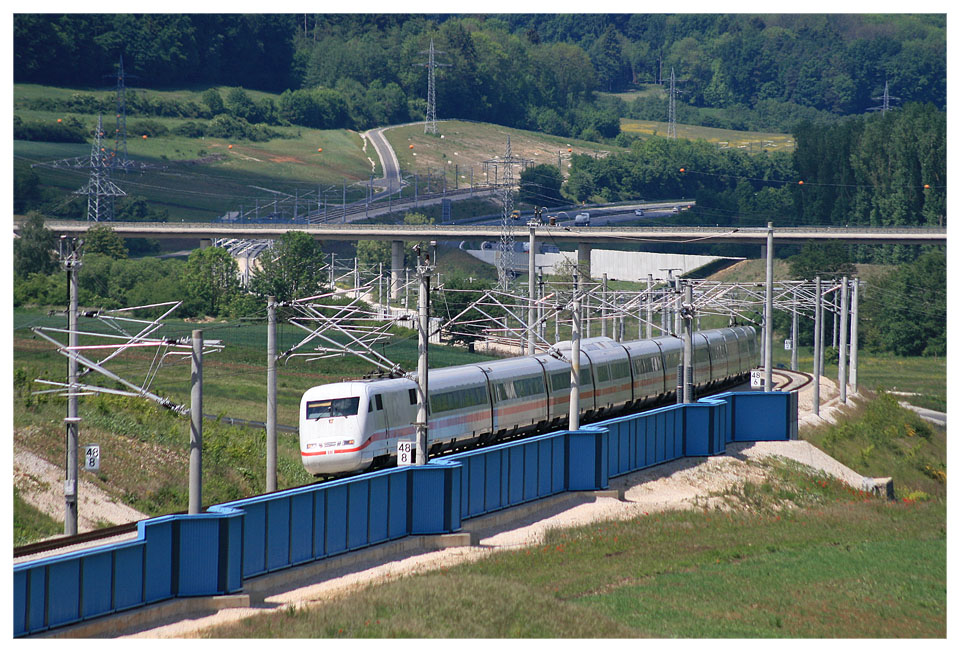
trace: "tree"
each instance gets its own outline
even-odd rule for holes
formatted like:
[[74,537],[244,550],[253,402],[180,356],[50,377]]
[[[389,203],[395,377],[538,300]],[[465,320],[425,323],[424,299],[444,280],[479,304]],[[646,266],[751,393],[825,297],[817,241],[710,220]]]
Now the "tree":
[[541,206],[558,205],[565,202],[560,192],[563,181],[560,171],[555,165],[541,164],[525,168],[520,174],[520,189],[519,198],[520,202]]
[[946,355],[946,256],[944,250],[927,252],[911,264],[901,266],[864,288],[864,297],[862,304],[864,344],[870,348],[905,356],[922,355]]
[[201,96],[201,99],[207,106],[212,117],[225,111],[224,103],[218,89],[214,88],[210,88],[203,92]]
[[303,231],[288,231],[275,241],[274,246],[261,254],[258,259],[259,267],[254,271],[250,288],[260,296],[272,295],[279,301],[287,301],[316,294],[321,284],[325,282],[326,276],[323,270],[323,253],[321,243]]
[[112,228],[105,224],[98,224],[88,229],[84,239],[84,254],[99,253],[114,259],[125,259],[128,255],[128,251],[122,238],[114,232]]
[[594,193],[596,187],[593,175],[588,171],[575,166],[566,182],[565,186],[567,195],[571,197],[576,201],[581,202],[587,201]]
[[851,263],[847,246],[839,243],[822,243],[808,242],[803,245],[800,253],[789,258],[791,276],[796,279],[803,279],[810,280],[818,276],[822,278],[840,278],[844,276],[853,276],[856,272],[855,266]]
[[237,262],[226,250],[218,247],[203,248],[192,251],[181,273],[181,286],[185,295],[184,308],[187,313],[196,315],[219,316],[227,311],[228,306],[240,290]]
[[50,274],[58,268],[53,254],[57,239],[53,232],[45,228],[43,215],[35,211],[31,211],[27,216],[20,230],[20,237],[14,240],[14,273],[24,279],[31,273]]

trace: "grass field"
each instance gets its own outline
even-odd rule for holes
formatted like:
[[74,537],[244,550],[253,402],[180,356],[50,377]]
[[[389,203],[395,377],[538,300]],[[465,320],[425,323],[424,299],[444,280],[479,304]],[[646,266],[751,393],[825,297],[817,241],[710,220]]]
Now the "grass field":
[[384,133],[397,155],[401,169],[416,172],[425,177],[428,171],[435,176],[446,175],[448,189],[455,185],[455,176],[459,171],[461,187],[469,185],[472,177],[475,186],[500,179],[505,172],[501,164],[495,174],[494,159],[504,157],[509,137],[512,156],[529,160],[531,165],[546,164],[555,166],[559,163],[564,176],[568,174],[570,156],[574,154],[587,154],[593,156],[605,156],[612,152],[623,152],[623,148],[506,127],[492,124],[468,122],[456,120],[442,120],[437,123],[438,134],[425,134],[421,123],[388,128]]
[[[701,139],[714,144],[720,149],[742,149],[750,153],[771,152],[794,152],[795,143],[792,135],[768,132],[749,132],[690,125],[676,124],[677,137],[692,140]],[[658,135],[664,138],[668,132],[669,122],[647,121],[631,119],[621,119],[621,131],[634,135]]]
[[753,497],[752,510],[706,510],[645,514],[632,520],[596,523],[578,528],[551,531],[541,546],[495,552],[481,561],[386,582],[304,608],[250,618],[205,632],[211,638],[842,638],[944,637],[946,633],[946,543],[945,506],[941,501],[887,503],[851,490],[834,480],[806,474],[794,466],[773,465],[774,483],[746,488]]
[[[103,490],[145,513],[159,515],[186,509],[189,421],[144,399],[103,395],[79,399],[82,444],[95,441],[101,446],[102,468],[96,476],[88,476]],[[35,378],[64,379],[67,359],[56,353],[53,346],[29,332],[31,326],[65,327],[63,317],[49,317],[44,310],[14,310],[13,351],[15,448],[30,451],[55,464],[62,464],[65,454],[62,420],[66,410],[65,399],[31,393],[41,387],[32,382]],[[211,322],[200,324],[171,320],[162,332],[166,337],[183,337],[200,325],[206,340],[219,339],[226,345],[223,351],[204,357],[204,413],[258,421],[266,421],[266,325],[262,322]],[[264,489],[265,432],[261,429],[234,427],[208,420],[204,421],[204,505],[261,493]],[[278,424],[298,426],[299,399],[305,389],[314,385],[359,377],[372,367],[356,358],[337,357],[314,362],[295,357],[278,365]],[[278,431],[278,488],[289,488],[313,481],[301,465],[297,433]],[[149,390],[176,403],[190,406],[190,362],[182,360],[162,366]],[[406,369],[416,368],[417,341],[413,331],[401,331],[379,351]],[[142,383],[154,355],[138,351],[127,353],[106,366],[126,380]],[[432,368],[491,359],[456,347],[436,346],[430,348]],[[278,349],[286,350],[307,334],[289,325],[278,328]],[[15,520],[24,522],[22,540],[48,535],[15,505]],[[90,384],[113,388],[115,383],[94,373]],[[81,328],[94,331],[95,322],[84,319]]]

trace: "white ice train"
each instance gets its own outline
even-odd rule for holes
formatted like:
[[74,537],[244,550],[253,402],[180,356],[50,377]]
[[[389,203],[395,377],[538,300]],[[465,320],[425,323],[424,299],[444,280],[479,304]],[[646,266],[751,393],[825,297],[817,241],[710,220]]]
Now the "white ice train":
[[[568,422],[569,408],[570,363],[546,354],[434,369],[429,376],[428,451],[431,455],[535,432],[545,432],[561,428]],[[302,461],[307,471],[316,476],[339,476],[395,463],[398,440],[415,441],[417,406],[415,378],[354,380],[311,387],[301,398],[299,432]],[[662,402],[675,396],[682,343],[677,337],[666,337],[620,343],[604,336],[581,340],[581,422]],[[751,327],[731,327],[694,333],[694,385],[697,392],[719,387],[747,374],[758,362],[757,332]],[[561,342],[556,347],[569,356],[570,342]]]

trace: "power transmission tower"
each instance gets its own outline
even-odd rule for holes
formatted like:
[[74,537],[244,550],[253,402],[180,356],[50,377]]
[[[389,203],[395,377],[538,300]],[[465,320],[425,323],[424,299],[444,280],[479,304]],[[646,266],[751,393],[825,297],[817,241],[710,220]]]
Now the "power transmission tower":
[[868,108],[867,111],[879,111],[884,115],[890,108],[890,100],[895,100],[899,101],[900,98],[889,95],[888,81],[885,81],[884,91],[882,97],[874,97],[870,99],[883,101],[882,102],[881,106]]
[[[484,162],[485,175],[487,169],[492,166],[495,171],[493,185],[497,188],[497,193],[502,205],[501,227],[499,251],[500,255],[497,262],[498,272],[498,287],[506,291],[510,285],[513,268],[512,262],[514,250],[513,228],[511,224],[513,217],[513,194],[516,184],[513,167],[518,165],[523,169],[532,163],[532,160],[513,156],[510,139],[508,135],[505,153],[503,157],[488,160]],[[503,171],[502,176],[497,172],[502,166]]]
[[675,76],[674,69],[671,67],[668,116],[668,131],[667,138],[677,139],[676,128],[676,107],[675,100],[676,96],[675,81]]
[[103,139],[102,114],[98,114],[98,121],[89,160],[90,176],[87,184],[73,193],[77,195],[86,195],[88,200],[87,209],[87,220],[97,222],[113,220],[113,198],[127,194],[111,181],[111,170],[110,157],[103,146]]
[[435,50],[433,39],[431,38],[429,50],[419,52],[428,55],[428,62],[425,64],[416,64],[428,68],[428,82],[427,105],[424,133],[436,133],[436,109],[435,86],[435,67],[448,67],[452,64],[440,63],[435,62],[435,54],[444,54],[444,52]]
[[[112,168],[125,171],[134,164],[128,159],[126,132],[126,89],[125,82],[128,77],[135,77],[124,73],[123,60],[121,55],[116,73],[117,91],[117,105],[115,139],[113,153],[110,162]],[[105,75],[106,78],[114,75]]]

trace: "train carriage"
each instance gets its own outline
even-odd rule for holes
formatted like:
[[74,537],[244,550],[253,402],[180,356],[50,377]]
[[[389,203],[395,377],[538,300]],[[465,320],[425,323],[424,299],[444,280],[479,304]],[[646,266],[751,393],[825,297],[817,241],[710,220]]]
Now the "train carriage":
[[[554,353],[431,370],[428,392],[428,454],[432,455],[527,433],[561,428],[568,422],[572,342],[557,343]],[[342,476],[393,462],[398,440],[414,440],[418,407],[416,374],[403,378],[341,382],[310,388],[302,396],[300,410],[300,448],[304,466],[312,475]],[[581,340],[580,419],[584,421],[669,400],[675,396],[683,342],[675,336],[620,343],[604,337]],[[733,327],[694,333],[694,390],[700,392],[742,376],[755,364],[758,348],[753,327]]]

